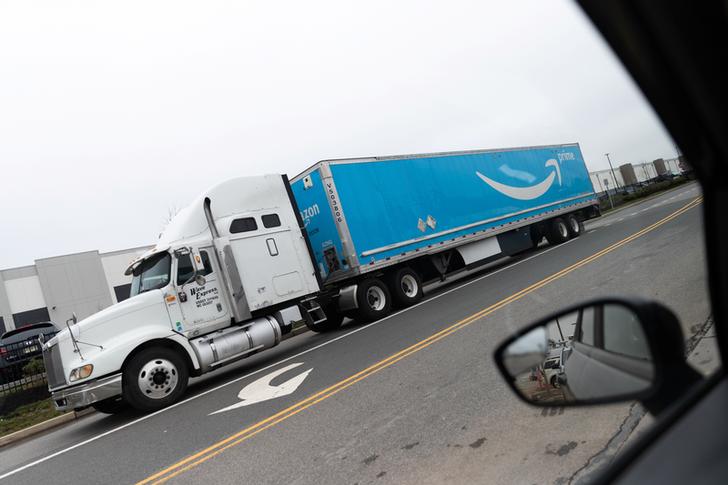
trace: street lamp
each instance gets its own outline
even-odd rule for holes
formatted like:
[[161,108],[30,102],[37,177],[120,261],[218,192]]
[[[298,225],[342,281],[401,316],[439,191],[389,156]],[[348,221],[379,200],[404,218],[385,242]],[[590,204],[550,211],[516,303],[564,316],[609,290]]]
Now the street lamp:
[[614,180],[615,186],[615,194],[616,192],[616,191],[619,186],[614,171],[609,155],[609,153],[605,153],[606,158],[607,156],[608,161],[611,171]]

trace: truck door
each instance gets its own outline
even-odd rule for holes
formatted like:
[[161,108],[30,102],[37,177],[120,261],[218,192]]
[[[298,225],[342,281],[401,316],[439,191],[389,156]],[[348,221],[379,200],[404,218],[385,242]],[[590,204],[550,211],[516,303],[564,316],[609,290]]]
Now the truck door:
[[205,270],[197,273],[205,277],[205,285],[199,285],[194,278],[195,273],[191,257],[197,257],[197,254],[183,254],[178,256],[176,268],[176,280],[177,294],[184,321],[184,332],[196,333],[195,330],[204,331],[220,323],[228,324],[230,316],[222,293],[223,289],[218,267],[215,267],[214,258],[210,258],[210,253],[213,249],[200,249],[199,254]]

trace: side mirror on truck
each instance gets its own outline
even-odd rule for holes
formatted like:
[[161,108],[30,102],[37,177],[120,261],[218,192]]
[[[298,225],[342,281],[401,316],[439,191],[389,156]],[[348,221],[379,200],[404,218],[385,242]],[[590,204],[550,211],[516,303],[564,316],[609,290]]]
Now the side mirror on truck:
[[199,250],[191,248],[190,249],[194,270],[194,279],[197,285],[201,286],[205,285],[206,281],[204,276],[205,270],[204,263],[200,254]]
[[193,281],[199,286],[202,286],[206,284],[206,280],[204,276],[205,269],[203,261],[199,251],[191,247],[184,247],[174,250],[175,255],[178,259],[182,257],[189,256],[191,259],[194,272],[189,278],[189,279],[182,284],[185,285]]
[[687,389],[703,378],[685,360],[685,350],[683,334],[676,316],[667,308],[657,303],[633,299],[611,298],[597,300],[566,309],[534,323],[517,332],[499,346],[495,353],[496,364],[508,383],[519,397],[530,404],[548,407],[599,404],[638,400],[653,414],[658,414]]

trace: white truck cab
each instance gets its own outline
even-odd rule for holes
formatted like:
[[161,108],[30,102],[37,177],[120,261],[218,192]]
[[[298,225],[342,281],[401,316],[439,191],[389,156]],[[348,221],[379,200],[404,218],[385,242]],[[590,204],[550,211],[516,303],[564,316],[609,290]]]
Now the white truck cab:
[[184,393],[189,375],[198,375],[278,344],[283,334],[290,330],[290,321],[281,317],[281,311],[310,301],[321,288],[310,249],[286,176],[276,175],[233,178],[210,189],[174,217],[153,248],[131,263],[126,273],[133,275],[130,298],[78,322],[69,323],[65,329],[44,344],[43,354],[52,398],[58,409],[73,409],[92,405],[101,411],[113,412],[124,402],[144,411],[170,405]]

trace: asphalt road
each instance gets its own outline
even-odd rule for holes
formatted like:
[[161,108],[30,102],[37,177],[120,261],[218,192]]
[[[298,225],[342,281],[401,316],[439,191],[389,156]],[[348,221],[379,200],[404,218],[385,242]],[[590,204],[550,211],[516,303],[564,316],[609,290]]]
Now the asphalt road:
[[[283,342],[280,346],[193,382],[183,403],[148,416],[129,413],[115,416],[91,415],[61,429],[0,450],[0,479],[15,483],[130,483],[149,478],[188,483],[432,483],[565,483],[586,470],[621,439],[620,431],[635,412],[630,404],[584,408],[538,409],[519,402],[499,376],[491,358],[494,347],[508,334],[538,317],[561,307],[601,295],[638,295],[662,301],[679,315],[687,337],[699,329],[709,316],[700,204],[659,225],[653,225],[700,196],[698,185],[691,184],[588,223],[585,235],[557,247],[547,247],[517,260],[511,259],[429,290],[427,301],[368,326],[349,324],[336,333],[321,335],[306,333]],[[294,393],[216,414],[211,413],[240,402],[237,395],[243,387],[277,369],[301,363],[270,382],[275,386],[312,369]],[[638,238],[624,239],[648,227]]]

